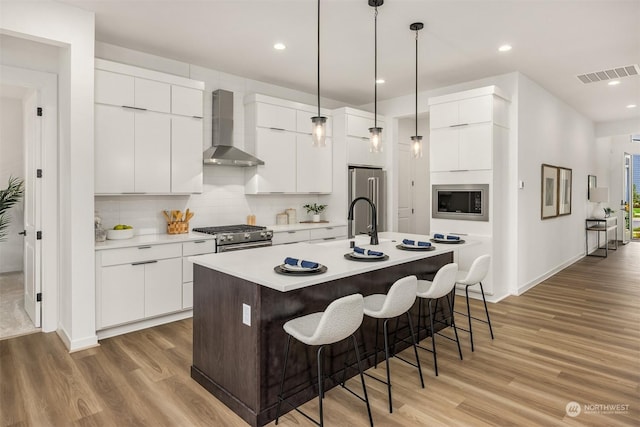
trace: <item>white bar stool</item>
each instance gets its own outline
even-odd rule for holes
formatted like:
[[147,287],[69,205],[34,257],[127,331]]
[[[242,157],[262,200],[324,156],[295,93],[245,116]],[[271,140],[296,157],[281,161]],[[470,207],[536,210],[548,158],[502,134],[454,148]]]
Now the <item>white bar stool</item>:
[[[457,276],[456,281],[458,289],[465,289],[467,312],[466,314],[458,312],[457,313],[468,317],[468,331],[470,335],[471,350],[474,351],[474,347],[472,325],[472,319],[488,324],[491,337],[494,340],[494,336],[488,310],[482,283],[488,273],[491,259],[490,255],[486,254],[475,259],[468,271],[459,270]],[[486,320],[481,319],[471,316],[469,300],[469,287],[479,284],[486,316]],[[465,331],[465,329],[459,328]]]
[[[463,359],[456,327],[454,319],[454,301],[449,299],[448,294],[452,292],[455,286],[458,267],[457,263],[450,263],[440,268],[432,281],[418,280],[417,293],[417,297],[421,299],[419,307],[419,321],[421,317],[422,307],[422,302],[428,298],[428,304],[430,324],[430,332],[432,340],[432,349],[428,349],[421,346],[418,347],[433,353],[435,375],[438,376],[436,345],[435,334],[439,335],[452,341],[456,341],[461,361]],[[447,296],[450,315],[450,325],[454,328],[455,340],[447,336],[434,331],[434,312],[437,311],[437,299]],[[436,311],[432,306],[434,299],[436,302]],[[418,326],[418,334],[420,329]]]
[[389,412],[393,413],[392,402],[391,385],[389,359],[391,357],[389,349],[388,324],[389,320],[396,318],[406,313],[408,319],[410,331],[416,359],[416,364],[396,356],[399,359],[418,368],[419,375],[422,388],[424,388],[424,383],[418,355],[413,326],[409,310],[415,302],[417,293],[417,285],[418,281],[416,276],[407,276],[396,281],[391,287],[386,295],[382,294],[376,294],[370,295],[364,298],[364,313],[365,315],[376,319],[376,327],[375,364],[377,367],[377,351],[378,324],[380,319],[384,319],[383,326],[385,355],[386,361],[386,374],[387,378],[386,382],[378,378],[365,373],[372,378],[387,384],[389,403]]
[[[373,427],[373,422],[357,343],[354,333],[361,325],[364,315],[362,294],[354,294],[332,301],[324,312],[313,313],[293,319],[285,323],[283,327],[288,336],[285,351],[285,358],[280,387],[276,416],[276,423],[278,425],[281,403],[285,402],[305,417],[319,426],[323,426],[323,407],[322,402],[324,395],[323,383],[324,379],[322,354],[326,345],[333,344],[350,337],[352,338],[364,394],[363,398],[351,392],[366,403],[370,424]],[[319,346],[317,351],[318,381],[319,422],[315,420],[295,406],[286,401],[283,395],[283,391],[290,345],[292,337],[308,346]]]

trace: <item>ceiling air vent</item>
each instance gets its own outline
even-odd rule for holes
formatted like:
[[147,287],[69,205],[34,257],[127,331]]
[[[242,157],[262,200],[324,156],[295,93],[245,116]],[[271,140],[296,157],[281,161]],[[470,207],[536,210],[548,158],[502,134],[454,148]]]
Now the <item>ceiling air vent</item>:
[[637,63],[632,65],[624,66],[612,68],[607,70],[597,71],[591,72],[576,76],[583,83],[587,84],[595,82],[621,78],[626,77],[632,76],[640,74],[640,68]]

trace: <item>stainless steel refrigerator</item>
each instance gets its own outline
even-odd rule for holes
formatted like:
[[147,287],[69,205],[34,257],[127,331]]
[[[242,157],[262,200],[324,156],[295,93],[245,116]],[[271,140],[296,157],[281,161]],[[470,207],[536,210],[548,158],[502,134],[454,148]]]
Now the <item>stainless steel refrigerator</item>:
[[[366,197],[370,199],[376,207],[377,213],[377,228],[378,232],[385,231],[386,217],[386,179],[384,170],[377,168],[349,167],[349,205],[356,197]],[[364,201],[358,201],[354,208],[354,220],[349,222],[348,232],[350,238],[358,234],[368,234],[370,230],[369,226],[372,222],[371,215],[371,210],[369,204]]]

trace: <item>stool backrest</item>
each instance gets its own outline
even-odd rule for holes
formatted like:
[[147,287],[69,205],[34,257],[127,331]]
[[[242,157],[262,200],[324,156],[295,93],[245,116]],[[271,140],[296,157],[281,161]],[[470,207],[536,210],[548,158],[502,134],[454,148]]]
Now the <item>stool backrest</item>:
[[456,281],[456,277],[458,270],[458,264],[454,263],[450,263],[440,268],[434,278],[431,285],[425,294],[421,294],[419,297],[436,299],[444,296],[451,292],[455,285]]
[[405,313],[412,307],[416,299],[417,287],[417,277],[413,275],[398,279],[391,287],[387,295],[379,314],[383,318],[393,318]]
[[464,284],[476,284],[482,281],[486,276],[489,270],[490,263],[491,257],[487,254],[480,256],[474,260],[469,270],[467,276],[463,280]]
[[360,294],[354,294],[337,299],[332,302],[323,313],[315,332],[309,340],[309,345],[319,345],[328,344],[340,341],[352,335],[361,325],[364,315],[364,309],[363,296]]

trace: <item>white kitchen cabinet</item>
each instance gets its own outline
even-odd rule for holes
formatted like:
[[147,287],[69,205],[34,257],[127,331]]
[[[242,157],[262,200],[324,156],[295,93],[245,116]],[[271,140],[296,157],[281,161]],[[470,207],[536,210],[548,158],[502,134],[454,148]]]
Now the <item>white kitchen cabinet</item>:
[[309,240],[313,242],[314,241],[320,241],[336,239],[345,238],[347,237],[347,226],[329,226],[329,227],[310,229],[309,232]]
[[330,193],[332,190],[332,142],[331,138],[326,138],[326,147],[314,147],[312,143],[312,135],[297,135],[296,154],[296,191],[303,193]]
[[[311,135],[311,117],[316,115],[312,106],[256,94],[245,97],[245,149],[265,162],[266,164],[245,170],[245,194],[284,193],[330,193],[332,189],[332,140],[327,138],[327,147],[313,147]],[[331,135],[331,122],[326,110],[321,110],[322,114],[327,117],[327,134]]]
[[342,225],[338,226],[333,226],[319,227],[312,224],[308,224],[309,226],[313,226],[313,228],[304,229],[298,228],[290,230],[274,231],[272,241],[273,245],[285,244],[301,242],[319,242],[332,239],[347,238],[347,227]]
[[[379,117],[376,123],[374,121],[374,115],[371,113],[346,107],[333,111],[334,125],[334,135],[333,140],[335,147],[345,147],[346,164],[350,165],[384,167],[386,163],[384,150],[388,148],[385,133],[385,125],[383,120]],[[372,153],[370,149],[370,137],[369,128],[374,127],[375,123],[379,127],[383,128],[382,141],[382,152]]]
[[135,167],[134,192],[149,193],[168,193],[171,188],[171,120],[168,115],[155,113],[150,111],[135,111],[134,162]]
[[125,264],[100,268],[100,283],[97,294],[97,329],[144,319],[144,298],[145,292],[144,279],[145,265]]
[[95,193],[123,193],[134,192],[135,163],[134,156],[134,138],[135,130],[134,111],[115,106],[96,104],[95,109],[95,151],[94,155],[95,163]]
[[193,263],[188,260],[188,257],[198,255],[206,254],[215,252],[215,240],[201,240],[197,241],[183,243],[182,274],[182,309],[189,309],[193,307]]
[[152,317],[181,310],[182,308],[182,258],[173,258],[145,264],[145,296],[144,300],[145,306],[145,317]]
[[203,123],[201,118],[191,117],[171,117],[171,144],[170,167],[171,193],[201,193],[203,190],[203,172],[202,151]]
[[453,128],[443,128],[432,130],[430,137],[430,159],[432,172],[447,171],[476,170],[485,170],[492,169],[493,147],[493,123],[482,123]]
[[129,193],[178,194],[202,192],[202,99],[204,83],[154,71],[103,60],[96,58],[95,86],[95,194],[124,194]]
[[[353,114],[348,114],[346,118],[347,127],[346,128],[346,135],[368,140],[370,135],[369,129],[375,126],[373,116],[371,113],[371,117],[365,117]],[[378,122],[378,127],[382,127],[381,122]]]
[[274,232],[272,238],[272,244],[275,245],[302,242],[310,240],[309,230],[290,230],[284,231]]
[[171,113],[173,114],[199,118],[203,118],[203,91],[201,90],[181,86],[173,85],[171,87]]
[[483,95],[477,97],[433,105],[430,109],[430,115],[431,119],[430,124],[433,129],[437,128],[464,125],[493,121],[493,95]]

